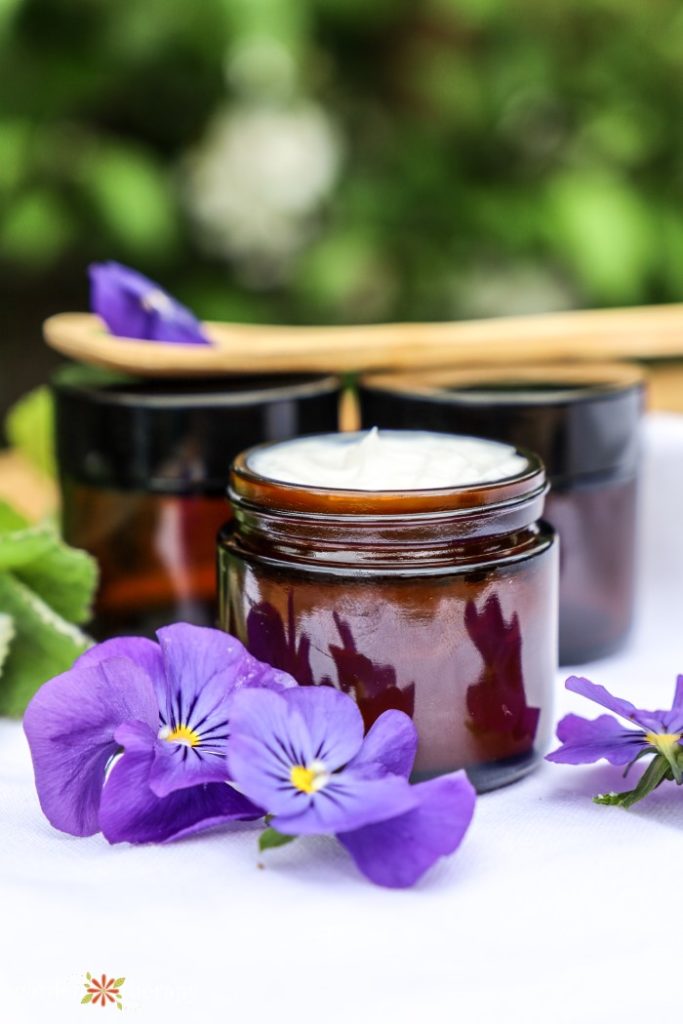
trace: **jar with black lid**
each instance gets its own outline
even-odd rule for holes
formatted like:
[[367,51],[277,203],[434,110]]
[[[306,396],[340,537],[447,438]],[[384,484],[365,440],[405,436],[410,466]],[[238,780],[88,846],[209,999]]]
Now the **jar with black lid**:
[[67,541],[92,553],[100,564],[100,581],[92,630],[98,639],[123,633],[151,635],[158,626],[178,620],[213,626],[216,622],[215,544],[217,532],[231,514],[225,493],[230,463],[239,450],[254,443],[337,429],[340,385],[335,377],[312,375],[174,380],[135,379],[73,365],[65,367],[54,379],[57,456],[61,491],[63,531]]
[[432,372],[410,375],[369,375],[360,382],[361,419],[365,427],[424,429],[474,434],[528,448],[542,457],[551,485],[544,515],[560,535],[560,663],[581,664],[615,652],[624,643],[632,623],[635,589],[637,485],[640,443],[639,426],[644,403],[644,375],[638,367],[627,364],[585,364],[556,364]]

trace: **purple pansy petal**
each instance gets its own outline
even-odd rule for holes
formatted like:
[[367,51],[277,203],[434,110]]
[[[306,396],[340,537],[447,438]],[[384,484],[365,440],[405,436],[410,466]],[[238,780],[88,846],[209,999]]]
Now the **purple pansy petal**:
[[555,763],[576,764],[593,763],[603,758],[615,765],[625,765],[631,762],[638,753],[646,744],[642,731],[627,730],[615,719],[609,715],[603,715],[594,720],[588,720],[573,714],[564,717],[557,726],[557,735],[562,744],[556,751],[546,755],[546,759]]
[[439,858],[455,851],[460,844],[471,822],[475,804],[475,791],[464,773],[459,772],[424,782],[412,788],[419,801],[414,809],[398,817],[352,831],[340,833],[337,837],[351,855],[360,871],[374,883],[391,888],[404,888],[413,885]]
[[227,747],[227,741],[220,741],[222,751],[212,749],[203,751],[201,746],[194,746],[158,739],[155,745],[154,754],[149,780],[150,787],[156,796],[162,797],[174,791],[207,783],[222,782],[228,781],[230,777],[225,754]]
[[[273,818],[272,825],[277,830],[288,835],[317,834],[329,834],[356,829],[368,824],[396,817],[414,808],[418,804],[414,789],[403,776],[387,775],[381,778],[369,779],[351,772],[341,772],[333,776],[323,787],[313,794],[305,794],[309,800],[308,807],[295,816],[277,815]],[[244,789],[254,797],[245,784]],[[271,809],[269,804],[267,809],[270,814]]]
[[100,316],[112,334],[124,337],[139,338],[147,338],[149,315],[140,303],[140,295],[151,288],[151,282],[136,272],[112,261],[106,263],[91,264],[88,269],[90,284],[90,306],[92,311]]
[[287,672],[273,667],[269,664],[258,660],[240,644],[242,650],[239,665],[235,667],[233,687],[236,690],[241,690],[246,688],[271,690],[278,693],[288,689],[297,689],[299,685],[296,679]]
[[280,694],[259,690],[245,690],[235,695],[231,707],[231,737],[228,752],[228,764],[231,776],[250,797],[273,814],[289,817],[302,815],[319,796],[298,789],[292,782],[292,770],[294,766],[306,767],[316,762],[322,763],[328,774],[359,750],[362,742],[362,719],[354,701],[330,687],[307,687],[284,691]]
[[285,764],[278,756],[279,752],[276,742],[265,751],[262,743],[250,736],[232,732],[227,754],[227,759],[230,778],[256,803],[266,808],[267,813],[274,814],[296,815],[303,812],[310,804],[311,796],[290,784],[290,763]]
[[291,710],[301,716],[309,738],[310,750],[306,752],[306,761],[314,759],[323,761],[329,770],[336,770],[349,762],[359,751],[363,742],[364,727],[361,714],[355,701],[347,695],[329,686],[315,687],[299,687],[285,692],[283,696]]
[[583,677],[572,676],[566,680],[565,685],[566,689],[585,697],[615,713],[626,720],[637,722],[638,711],[632,703],[613,696],[602,686],[594,683]]
[[127,338],[191,344],[210,344],[199,322],[189,309],[174,299],[157,284],[138,272],[114,261],[92,264],[89,268],[91,292],[91,309],[101,317],[111,333],[117,336]]
[[177,623],[157,631],[164,667],[166,687],[166,706],[161,702],[162,711],[166,711],[166,720],[170,718],[179,694],[181,698],[180,720],[185,722],[187,709],[195,698],[203,697],[210,708],[217,700],[226,699],[233,688],[234,676],[238,673],[245,651],[242,644],[235,638],[218,630],[182,623]]
[[650,724],[648,727],[650,731],[664,733],[672,733],[683,732],[683,676],[679,675],[677,678],[672,706],[671,710],[661,711],[654,711],[649,713],[652,722],[658,725]]
[[122,756],[123,752],[148,752],[152,751],[157,741],[155,730],[145,723],[138,721],[128,721],[117,727],[114,735]]
[[388,710],[378,718],[367,733],[360,751],[347,765],[348,769],[376,776],[387,774],[395,774],[408,777],[412,769],[417,749],[417,731],[413,722],[406,713],[396,710]]
[[[287,686],[296,687],[296,682],[285,673],[277,671],[253,658],[236,638],[219,630],[182,623],[159,629],[157,633],[164,665],[166,684],[165,702],[166,720],[178,709],[177,702],[180,694],[182,720],[186,721],[187,712],[196,699],[198,703],[193,708],[195,715],[187,720],[190,725],[207,713],[215,713],[219,704],[226,710],[231,692],[244,688],[264,688],[279,691]],[[159,701],[163,712],[165,703]]]
[[290,785],[292,765],[306,765],[313,757],[310,741],[301,716],[278,694],[262,690],[245,690],[235,694],[232,702],[230,723],[231,733],[227,754],[230,776],[253,800],[273,814],[299,814],[309,805],[312,796]]
[[650,711],[639,709],[629,702],[613,696],[602,686],[593,683],[588,679],[573,676],[567,679],[565,685],[568,690],[577,693],[614,712],[621,717],[638,725],[645,731],[660,732],[670,731],[670,720],[674,718],[681,719],[679,714],[673,716],[670,711]]
[[677,675],[674,697],[672,706],[672,710],[683,711],[683,675]]
[[[369,822],[396,816],[415,806],[415,798],[406,779],[381,769],[381,777],[369,777],[367,761],[358,771],[333,772],[342,759],[357,751],[362,742],[362,719],[353,701],[331,687],[308,687],[277,694],[261,691],[245,691],[235,695],[231,710],[231,737],[228,752],[230,774],[244,793],[274,816],[273,827],[288,834],[329,833],[356,828]],[[317,786],[310,792],[298,787],[293,777],[293,767],[310,768],[313,764],[318,769]]]
[[164,842],[183,837],[230,821],[255,819],[262,816],[262,811],[225,783],[214,783],[174,792],[162,799],[154,795],[148,785],[148,781],[156,738],[154,731],[142,725],[131,723],[117,730],[117,738],[125,747],[124,754],[111,770],[102,794],[100,810],[100,826],[109,843],[127,842],[131,843]]
[[125,658],[133,662],[147,673],[153,684],[158,699],[164,691],[163,683],[164,677],[164,668],[159,645],[152,640],[144,637],[133,636],[111,638],[93,646],[78,658],[74,667],[90,667],[110,658]]
[[107,763],[118,748],[113,734],[122,721],[139,720],[156,729],[158,720],[157,703],[151,682],[145,672],[127,659],[113,658],[90,666],[80,664],[44,684],[31,701],[25,714],[24,725],[32,756],[37,790],[43,812],[54,827],[73,835],[91,835],[98,831],[98,809]]
[[[234,694],[241,689],[278,690],[297,684],[288,676],[256,661],[236,638],[217,630],[181,623],[158,630],[158,635],[164,669],[159,698],[161,724],[160,741],[156,749],[150,784],[156,794],[161,797],[176,789],[229,778],[225,757],[229,732],[230,708]],[[183,737],[176,735],[181,726],[186,731],[185,742],[179,742]]]

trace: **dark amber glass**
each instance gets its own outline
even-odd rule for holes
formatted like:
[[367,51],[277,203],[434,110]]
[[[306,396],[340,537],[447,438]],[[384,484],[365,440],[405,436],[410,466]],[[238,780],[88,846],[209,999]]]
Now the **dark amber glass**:
[[547,498],[545,517],[553,524],[560,538],[560,663],[565,664],[580,664],[612,653],[620,648],[631,627],[635,588],[635,549],[637,501],[637,482],[634,476],[593,481],[574,481],[570,486],[554,485]]
[[54,381],[57,447],[62,499],[63,530],[67,541],[94,554],[101,568],[92,633],[99,639],[123,633],[150,635],[161,625],[180,620],[215,627],[217,619],[215,554],[217,532],[231,514],[225,491],[231,460],[247,444],[288,438],[300,433],[337,429],[339,386],[335,378],[314,376],[168,381],[122,379],[71,367]]
[[626,364],[563,364],[454,371],[432,371],[421,374],[373,375],[362,380],[359,391],[363,426],[367,427],[420,429],[472,434],[532,449],[543,459],[551,486],[544,515],[560,536],[560,663],[575,666],[611,654],[623,644],[631,626],[635,595],[637,485],[644,378],[639,368]]
[[396,707],[413,717],[420,737],[414,777],[426,778],[464,767],[481,790],[507,784],[530,770],[544,751],[551,723],[551,701],[557,657],[557,551],[552,529],[539,523],[546,489],[543,468],[534,456],[521,476],[477,487],[398,493],[323,490],[286,485],[258,476],[247,467],[248,453],[237,458],[230,481],[234,520],[219,539],[220,619],[222,627],[240,637],[256,656],[292,673],[301,684],[332,684],[356,698],[367,727],[384,711]]
[[229,514],[229,507],[224,495],[175,495],[113,490],[83,484],[68,477],[62,477],[64,534],[69,541],[90,552],[98,560],[101,582],[96,596],[95,619],[91,630],[98,640],[117,634],[138,633],[150,635],[162,625],[181,620],[199,625],[216,626],[215,546],[217,533]]

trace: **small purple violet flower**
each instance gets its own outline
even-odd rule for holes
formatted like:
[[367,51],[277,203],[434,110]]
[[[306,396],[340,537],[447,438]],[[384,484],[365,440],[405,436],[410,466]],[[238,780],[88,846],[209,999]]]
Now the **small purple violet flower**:
[[254,659],[237,639],[222,632],[180,623],[157,631],[158,643],[137,636],[111,639],[84,653],[70,670],[44,684],[30,703],[24,719],[41,807],[54,828],[83,837],[101,831],[110,842],[164,842],[229,820],[261,817],[263,812],[230,786],[226,757],[232,699],[242,688],[271,688],[276,691],[297,685],[290,676]]
[[599,802],[629,806],[646,795],[667,778],[681,784],[683,755],[683,675],[678,675],[672,708],[667,710],[642,711],[629,702],[613,696],[603,687],[581,677],[569,677],[565,683],[566,689],[581,695],[610,710],[638,728],[626,728],[611,715],[602,715],[592,721],[574,714],[566,715],[557,725],[557,735],[562,745],[555,751],[545,756],[551,762],[575,765],[593,763],[603,758],[614,765],[625,766],[624,776],[637,760],[649,754],[656,755],[634,790],[619,794],[609,794],[595,798]]
[[334,834],[350,853],[361,872],[377,884],[397,888],[413,885],[437,859],[457,849],[473,817],[475,792],[463,771],[413,786],[407,781],[416,754],[417,736],[413,723],[405,713],[393,709],[381,714],[364,738],[362,716],[353,699],[331,687],[319,686],[272,692],[243,691],[235,696],[231,709],[231,737],[227,755],[232,778],[247,797],[266,809],[272,823],[271,838],[261,846],[280,845],[290,837],[313,833]]
[[104,322],[111,333],[118,337],[187,344],[206,345],[211,344],[197,319],[191,311],[172,297],[157,284],[140,273],[114,261],[90,264],[89,273],[91,292],[91,308]]

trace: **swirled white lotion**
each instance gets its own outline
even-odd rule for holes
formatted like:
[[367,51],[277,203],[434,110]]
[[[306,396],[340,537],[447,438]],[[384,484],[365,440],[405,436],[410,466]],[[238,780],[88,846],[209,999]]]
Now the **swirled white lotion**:
[[518,475],[528,467],[528,461],[513,447],[499,442],[464,436],[418,431],[373,430],[361,433],[320,435],[283,442],[252,453],[248,460],[248,468],[263,477],[287,484],[337,490],[398,491],[464,487],[494,482]]

